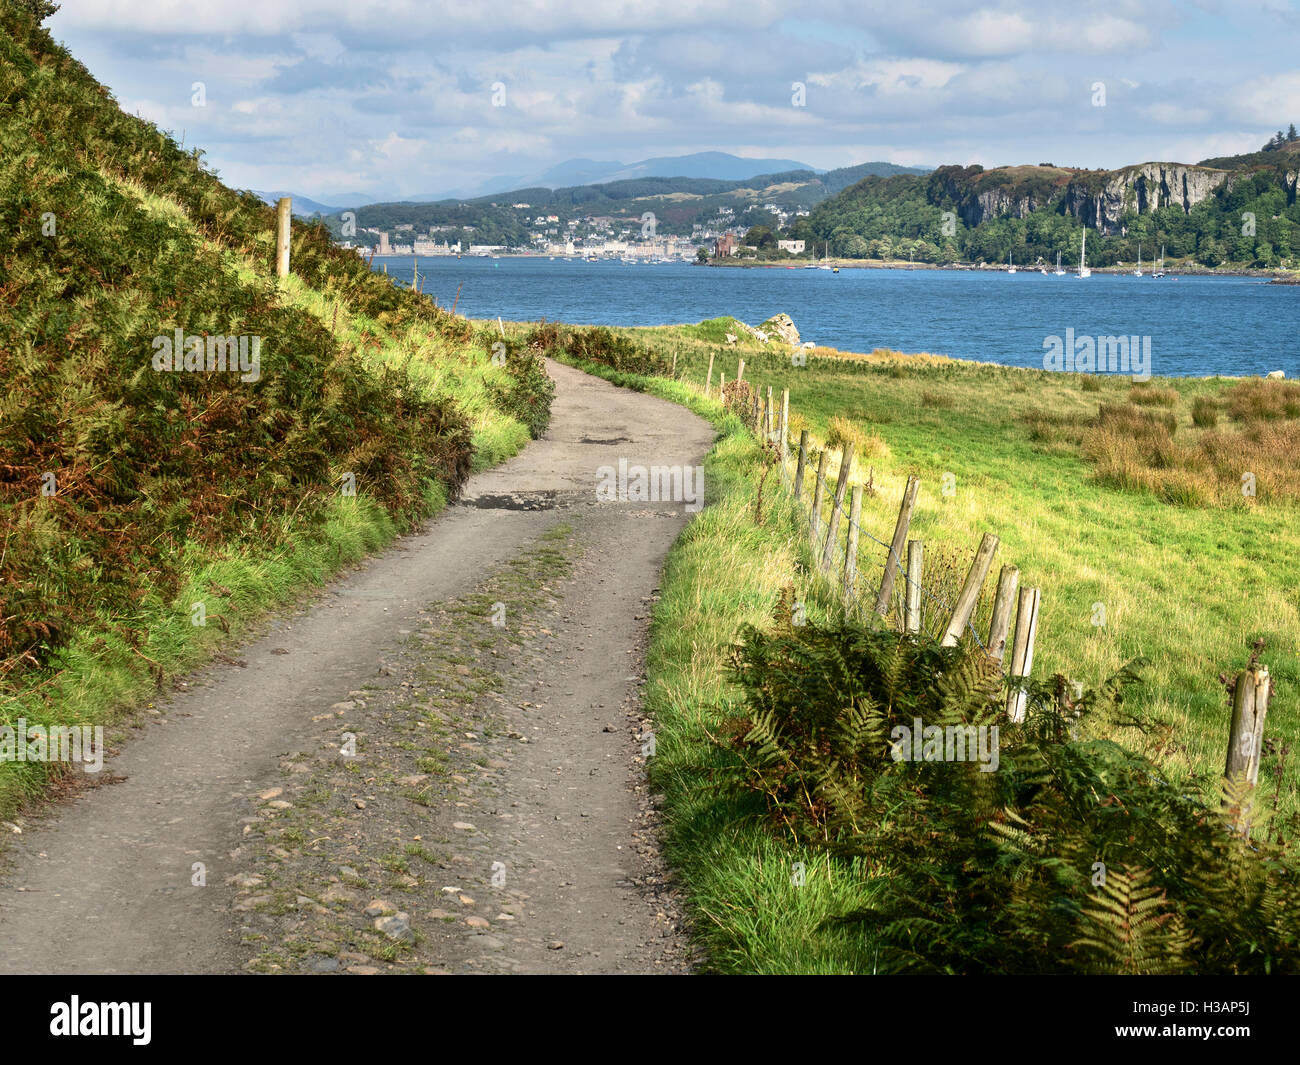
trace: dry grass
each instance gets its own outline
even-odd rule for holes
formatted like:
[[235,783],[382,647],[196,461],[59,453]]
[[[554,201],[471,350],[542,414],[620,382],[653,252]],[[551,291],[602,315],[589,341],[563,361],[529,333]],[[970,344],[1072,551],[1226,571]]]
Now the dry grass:
[[1218,429],[1218,404],[1204,396],[1197,399],[1192,410],[1193,425],[1203,431],[1176,440],[1177,416],[1143,409],[1134,404],[1101,404],[1096,420],[1082,438],[1084,454],[1095,465],[1100,481],[1128,490],[1147,491],[1168,502],[1188,506],[1243,506],[1257,499],[1300,500],[1300,478],[1296,474],[1294,457],[1300,449],[1300,387],[1283,382],[1248,379],[1227,390],[1224,401],[1237,427]]
[[1213,428],[1218,424],[1219,416],[1219,406],[1212,398],[1202,396],[1196,398],[1193,404],[1192,413],[1193,425],[1202,428]]
[[1176,407],[1179,398],[1178,394],[1174,389],[1146,384],[1135,384],[1130,391],[1129,397],[1131,402],[1143,406],[1149,406]]
[[881,437],[865,430],[853,422],[842,417],[837,416],[830,418],[826,443],[829,448],[840,449],[851,443],[854,448],[855,457],[859,460],[867,458],[887,458],[890,454],[890,449]]
[[1241,422],[1268,421],[1300,418],[1300,383],[1281,380],[1249,379],[1240,382],[1228,392],[1228,413],[1233,420]]

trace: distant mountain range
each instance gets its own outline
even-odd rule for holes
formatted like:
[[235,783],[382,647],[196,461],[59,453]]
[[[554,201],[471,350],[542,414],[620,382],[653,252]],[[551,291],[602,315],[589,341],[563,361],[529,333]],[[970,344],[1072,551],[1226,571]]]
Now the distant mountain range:
[[310,217],[315,214],[328,215],[374,202],[375,198],[366,194],[346,194],[330,197],[331,206],[305,196],[287,191],[272,191],[250,190],[266,203],[273,205],[282,197],[289,196],[292,200],[292,214],[301,217]]
[[[729,226],[748,220],[771,225],[767,204],[788,216],[809,209],[866,177],[923,176],[929,172],[880,161],[822,172],[806,168],[763,173],[739,179],[646,174],[590,184],[553,187],[537,185],[475,197],[370,204],[357,209],[356,225],[362,230],[398,232],[398,227],[410,226],[417,232],[437,231],[445,240],[523,248],[532,245],[539,215],[555,216],[555,237],[568,221],[599,216],[641,224],[646,212],[653,213],[660,235],[689,236],[696,225]],[[743,160],[720,152],[653,160],[616,171],[694,168],[717,172],[784,160]],[[342,221],[336,213],[324,221],[339,236]]]
[[[746,181],[762,175],[799,172],[817,175],[858,175],[845,182],[834,181],[833,192],[865,176],[929,172],[926,168],[906,167],[884,162],[870,162],[826,172],[794,160],[775,158],[746,158],[715,150],[678,156],[656,157],[633,163],[576,158],[565,161],[534,175],[513,176],[501,175],[471,187],[405,197],[399,202],[416,203],[474,200],[488,196],[526,190],[571,188],[645,178],[692,178],[735,182]],[[326,215],[381,202],[398,202],[389,197],[364,193],[330,193],[319,200],[299,193],[253,191],[269,204],[284,195],[292,196],[294,214],[305,218],[317,213]]]
[[807,164],[787,159],[738,157],[725,152],[712,151],[677,156],[657,157],[630,164],[616,161],[603,161],[581,158],[567,160],[542,172],[530,175],[499,175],[469,189],[450,190],[410,197],[410,202],[434,202],[451,198],[468,199],[525,188],[558,188],[610,182],[645,177],[686,177],[722,180],[745,180],[760,174],[794,170],[817,170]]

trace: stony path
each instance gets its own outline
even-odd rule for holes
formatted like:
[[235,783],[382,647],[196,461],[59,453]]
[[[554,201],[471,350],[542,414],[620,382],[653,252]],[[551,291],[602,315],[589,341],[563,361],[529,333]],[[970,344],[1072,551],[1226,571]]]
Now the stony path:
[[646,620],[665,553],[689,517],[681,503],[596,503],[597,469],[608,464],[697,465],[712,439],[709,426],[682,409],[550,363],[558,390],[551,430],[508,464],[471,479],[463,502],[228,654],[236,661],[196,673],[120,742],[105,767],[106,784],[22,821],[23,834],[9,836],[0,883],[0,972],[679,972],[691,966],[677,901],[654,846],[654,805],[645,788],[642,751],[650,728],[638,710]]

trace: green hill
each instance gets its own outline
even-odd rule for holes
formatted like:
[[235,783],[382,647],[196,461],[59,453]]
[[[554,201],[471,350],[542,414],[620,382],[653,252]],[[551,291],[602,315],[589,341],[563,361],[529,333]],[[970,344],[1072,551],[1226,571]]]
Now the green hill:
[[870,176],[817,205],[809,217],[792,224],[788,235],[830,245],[831,254],[855,258],[912,258],[922,262],[1006,262],[1009,252],[1018,263],[1054,262],[1059,251],[1067,262],[1077,259],[1083,227],[1089,227],[1094,238],[1088,242],[1088,265],[1102,267],[1135,262],[1140,242],[1147,262],[1163,246],[1169,259],[1215,267],[1226,264],[1264,268],[1293,265],[1300,248],[1300,205],[1296,203],[1300,142],[1287,142],[1271,150],[1195,164],[1150,162],[1108,171],[1060,167],[1049,163],[997,168],[942,166],[927,175]]
[[[868,175],[907,173],[917,176],[925,172],[882,162],[872,162],[819,174],[809,170],[796,170],[737,180],[679,177],[645,177],[562,188],[531,187],[466,200],[452,199],[426,203],[378,203],[355,210],[358,230],[393,231],[399,225],[412,225],[421,234],[431,227],[443,227],[438,239],[521,248],[530,246],[530,225],[538,214],[557,216],[559,226],[572,220],[600,216],[640,223],[645,211],[654,212],[659,234],[690,236],[693,226],[717,223],[719,209],[730,208],[738,219],[752,205],[756,210],[770,203],[787,210],[808,209]],[[343,212],[325,217],[325,223],[336,237],[342,237]],[[753,223],[768,221],[766,212]]]
[[[551,388],[539,361],[512,346],[502,366],[492,365],[492,336],[375,274],[355,254],[336,248],[323,228],[293,225],[291,276],[278,284],[273,275],[274,212],[251,194],[233,191],[153,124],[122,113],[109,92],[25,13],[0,0],[0,372],[6,387],[0,406],[0,723],[101,724],[119,707],[201,658],[263,608],[381,544],[456,495],[474,463],[497,462],[546,426]],[[39,766],[0,763],[0,814],[43,781]],[[196,602],[209,622],[197,625]]]

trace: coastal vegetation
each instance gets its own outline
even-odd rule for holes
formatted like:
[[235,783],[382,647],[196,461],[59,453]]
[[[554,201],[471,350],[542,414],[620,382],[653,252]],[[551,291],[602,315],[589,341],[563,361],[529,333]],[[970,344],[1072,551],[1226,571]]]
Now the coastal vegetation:
[[[546,427],[553,385],[529,351],[492,351],[496,337],[369,270],[358,256],[337,248],[322,227],[293,226],[290,277],[274,278],[274,212],[252,196],[229,189],[166,132],[121,111],[109,93],[23,10],[0,4],[0,373],[7,387],[0,412],[0,723],[99,725],[219,649],[271,605],[283,602],[411,527],[456,496],[471,470],[511,455]],[[0,763],[0,815],[47,784],[44,763]],[[186,370],[161,372],[154,356],[171,337],[198,345]],[[258,363],[209,371],[215,343],[229,340]]]
[[[681,872],[697,929],[718,972],[1244,973],[1297,972],[1297,863],[1290,849],[1300,804],[1288,759],[1300,729],[1297,702],[1296,508],[1290,490],[1239,500],[1166,498],[1142,484],[1115,485],[1092,465],[1068,426],[1102,421],[1102,404],[1173,420],[1175,433],[1194,435],[1190,410],[1205,399],[1223,413],[1220,429],[1246,439],[1260,424],[1285,422],[1289,393],[1228,380],[1154,380],[1134,396],[1124,382],[971,364],[881,351],[857,357],[820,348],[798,369],[788,352],[722,337],[744,333],[732,319],[691,326],[611,332],[644,349],[643,367],[676,363],[676,373],[638,374],[623,344],[619,370],[597,349],[578,359],[557,346],[551,353],[616,382],[684,403],[715,421],[721,435],[706,464],[709,503],[671,552],[652,626],[647,697],[658,741],[650,778],[664,796],[669,854]],[[977,647],[942,648],[847,616],[830,582],[818,576],[807,545],[806,520],[787,492],[763,475],[771,460],[740,417],[700,391],[710,356],[732,376],[737,356],[757,390],[787,388],[816,448],[870,433],[882,442],[861,465],[864,529],[886,538],[908,473],[923,478],[912,534],[926,541],[927,584],[940,596],[954,594],[981,532],[995,531],[1025,584],[1043,587],[1034,709],[1024,726],[1004,726],[999,771],[983,774],[971,765],[902,763],[889,755],[890,728],[922,712],[970,725],[999,720],[1001,704]],[[1260,790],[1269,815],[1246,844],[1225,830],[1246,797],[1221,785],[1229,706],[1219,675],[1254,661],[1254,647],[1274,675]],[[1057,676],[1083,683],[1064,711]],[[946,472],[956,477],[952,497],[935,490]],[[986,627],[990,603],[983,600],[975,616]]]

